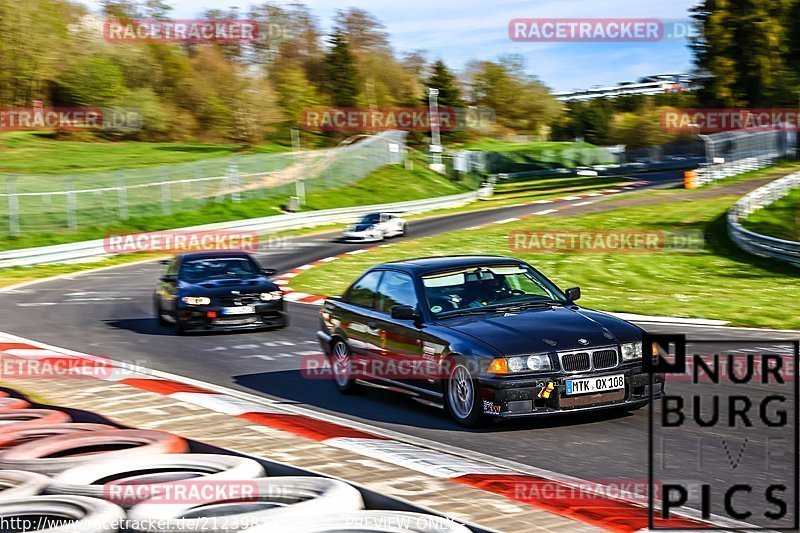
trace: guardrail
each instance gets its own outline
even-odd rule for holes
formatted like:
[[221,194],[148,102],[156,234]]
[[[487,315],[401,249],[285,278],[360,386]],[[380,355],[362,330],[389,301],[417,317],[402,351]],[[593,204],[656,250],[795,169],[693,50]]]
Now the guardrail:
[[755,211],[764,207],[781,198],[800,185],[800,171],[776,180],[745,195],[728,211],[727,218],[728,234],[737,246],[746,251],[755,255],[781,260],[800,267],[800,242],[789,241],[757,233],[743,227],[740,222]]
[[[455,207],[469,203],[479,198],[479,193],[475,191],[461,194],[411,201],[363,206],[359,206],[295,213],[196,226],[171,230],[184,232],[221,230],[240,231],[251,231],[264,234],[280,231],[311,227],[334,223],[349,222],[358,216],[372,212],[387,211],[397,211],[409,214],[419,213],[444,208]],[[106,250],[103,239],[75,243],[23,249],[0,252],[0,268],[76,261],[106,257],[110,255]]]

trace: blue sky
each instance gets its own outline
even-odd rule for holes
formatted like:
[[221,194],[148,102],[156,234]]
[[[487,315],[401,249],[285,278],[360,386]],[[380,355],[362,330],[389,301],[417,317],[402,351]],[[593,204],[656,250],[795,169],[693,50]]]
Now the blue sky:
[[[691,54],[684,42],[634,43],[516,43],[509,40],[507,28],[509,20],[516,18],[644,18],[687,19],[689,10],[698,0],[659,0],[653,3],[637,0],[322,0],[305,1],[325,29],[329,29],[336,10],[346,6],[358,7],[369,11],[385,25],[395,50],[426,50],[428,59],[443,59],[451,68],[462,69],[470,59],[493,59],[505,53],[521,54],[527,61],[527,69],[554,90],[565,90],[633,80],[644,75],[669,72],[685,72],[691,68]],[[177,18],[192,18],[208,8],[225,8],[237,6],[244,11],[254,2],[250,0],[166,0],[174,7],[173,16]],[[99,5],[98,0],[83,0],[90,5]]]

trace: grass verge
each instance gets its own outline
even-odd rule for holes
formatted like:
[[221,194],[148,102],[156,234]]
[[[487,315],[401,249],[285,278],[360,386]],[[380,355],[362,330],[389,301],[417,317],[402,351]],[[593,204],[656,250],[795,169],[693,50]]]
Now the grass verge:
[[[123,233],[161,230],[281,214],[288,194],[263,198],[251,198],[236,202],[208,202],[194,210],[177,212],[171,215],[158,215],[137,217],[105,224],[101,213],[97,213],[94,220],[80,222],[86,226],[73,232],[61,231],[22,234],[18,236],[0,235],[0,250],[7,250],[83,241],[101,238],[109,233]],[[336,189],[308,190],[304,210],[314,210],[429,198],[466,192],[466,188],[425,168],[417,167],[411,171],[399,166],[388,166],[375,171],[356,183]],[[157,213],[160,207],[154,204],[153,211]]]
[[[512,255],[530,262],[562,287],[580,285],[585,296],[581,303],[589,308],[646,314],[729,320],[732,325],[800,329],[800,285],[786,281],[797,277],[795,269],[747,254],[734,246],[727,237],[724,216],[728,208],[739,199],[740,194],[722,194],[709,198],[700,190],[655,191],[662,201],[652,205],[632,206],[599,213],[568,217],[538,217],[478,230],[465,230],[401,243],[364,254],[347,256],[308,271],[293,279],[292,288],[315,294],[339,294],[364,269],[376,263],[410,257],[468,254]],[[583,230],[664,231],[701,230],[705,236],[705,246],[701,249],[686,251],[670,250],[648,253],[545,253],[511,249],[509,235],[514,230],[533,231],[579,231]]]
[[743,226],[748,229],[761,234],[792,241],[800,241],[800,189],[794,189],[789,194],[769,205],[755,212],[742,222]]
[[[239,147],[227,144],[190,143],[122,142],[104,141],[91,137],[95,142],[60,140],[54,139],[50,134],[39,132],[11,132],[0,135],[0,173],[19,174],[68,174],[78,172],[94,172],[190,162],[209,158],[231,156]],[[290,150],[284,146],[269,144],[252,148],[253,153],[270,153]]]

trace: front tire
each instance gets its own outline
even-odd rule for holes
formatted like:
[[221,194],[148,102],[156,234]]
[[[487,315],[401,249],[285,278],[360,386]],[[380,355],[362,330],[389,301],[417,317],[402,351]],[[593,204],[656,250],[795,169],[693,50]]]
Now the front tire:
[[335,384],[340,393],[345,394],[352,394],[359,391],[359,387],[352,375],[352,368],[353,360],[351,351],[345,342],[341,339],[337,339],[332,346],[331,355],[331,365]]
[[187,331],[187,326],[179,317],[177,312],[175,315],[175,323],[174,325],[176,333],[181,336],[186,335]]
[[470,428],[479,426],[484,420],[483,408],[478,385],[471,375],[466,367],[461,364],[456,364],[449,376],[447,381],[445,398],[447,410],[452,418],[461,426]]
[[162,310],[160,305],[157,300],[154,300],[154,312],[157,322],[159,326],[167,326],[168,322],[164,319]]

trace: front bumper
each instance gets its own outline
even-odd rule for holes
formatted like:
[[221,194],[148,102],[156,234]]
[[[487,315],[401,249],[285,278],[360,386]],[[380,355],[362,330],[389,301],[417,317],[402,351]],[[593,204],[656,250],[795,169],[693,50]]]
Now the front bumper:
[[[532,377],[479,377],[480,393],[483,400],[484,412],[489,415],[506,418],[561,414],[575,412],[581,412],[620,407],[636,408],[647,404],[650,397],[650,375],[643,373],[640,365],[592,373],[568,375],[562,373]],[[565,392],[567,380],[599,377],[620,374],[625,374],[625,388],[605,392],[569,395]],[[658,399],[664,395],[664,380],[662,375],[656,374],[653,378],[653,398]],[[549,382],[554,384],[554,389],[547,398],[538,398],[539,393]]]
[[238,315],[222,315],[222,306],[213,305],[205,306],[192,306],[186,305],[178,309],[179,319],[186,330],[213,330],[222,331],[246,329],[272,328],[283,327],[288,324],[288,318],[283,300],[275,302],[258,303],[254,305],[255,313]]
[[379,241],[383,239],[383,234],[377,233],[370,231],[364,232],[346,231],[342,233],[342,239],[349,241],[359,241],[366,242]]

